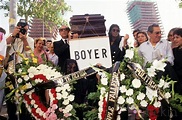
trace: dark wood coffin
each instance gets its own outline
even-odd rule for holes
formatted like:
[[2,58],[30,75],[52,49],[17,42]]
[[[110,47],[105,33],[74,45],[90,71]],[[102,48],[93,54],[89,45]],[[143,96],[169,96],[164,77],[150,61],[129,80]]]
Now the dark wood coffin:
[[71,30],[73,33],[78,33],[80,39],[81,38],[87,37],[102,36],[106,36],[106,32],[105,21],[106,21],[102,15],[100,14],[86,14],[84,15],[74,15],[70,18],[70,22]]

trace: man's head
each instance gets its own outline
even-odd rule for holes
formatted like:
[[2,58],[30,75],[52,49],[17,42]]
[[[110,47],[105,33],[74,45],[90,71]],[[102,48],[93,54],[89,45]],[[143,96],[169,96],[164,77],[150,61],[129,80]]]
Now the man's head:
[[150,42],[153,43],[158,43],[160,41],[162,33],[160,28],[158,24],[153,24],[148,27],[148,31],[147,32],[150,39]]
[[23,35],[27,34],[27,33],[29,26],[27,22],[23,19],[20,19],[18,23],[17,22],[17,26],[18,26],[20,30],[18,34],[17,33],[16,37],[19,38],[19,33],[23,34]]
[[64,39],[68,38],[68,34],[70,30],[70,28],[68,26],[64,25],[62,25],[59,29],[60,36]]

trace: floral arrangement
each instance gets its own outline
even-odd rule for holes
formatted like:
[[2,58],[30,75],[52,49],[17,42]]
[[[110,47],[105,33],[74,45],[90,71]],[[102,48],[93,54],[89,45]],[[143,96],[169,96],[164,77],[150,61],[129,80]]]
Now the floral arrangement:
[[[101,79],[99,80],[97,88],[98,88],[97,92],[90,93],[86,98],[93,101],[92,102],[97,104],[89,104],[88,102],[79,105],[74,103],[73,87],[71,83],[65,84],[59,83],[60,86],[51,87],[51,88],[47,90],[50,97],[49,104],[45,104],[46,101],[42,101],[41,97],[37,93],[37,85],[45,84],[50,82],[62,76],[56,69],[51,66],[44,64],[38,65],[36,59],[32,53],[30,58],[25,58],[22,54],[18,54],[24,59],[18,66],[18,71],[15,75],[17,76],[17,83],[18,87],[11,92],[6,98],[9,98],[15,93],[14,97],[17,103],[20,104],[24,103],[27,109],[32,115],[35,119],[40,120],[51,120],[78,119],[75,109],[78,108],[84,110],[84,119],[92,120],[96,119],[103,120],[106,118],[107,111],[108,95],[110,90],[109,86],[111,81],[111,74],[97,68],[94,68],[98,73]],[[120,84],[119,89],[119,94],[117,100],[117,107],[116,111],[119,115],[123,111],[127,109],[126,106],[127,106],[137,114],[140,118],[144,117],[141,115],[143,108],[146,115],[148,119],[155,120],[157,119],[157,115],[161,106],[161,100],[164,99],[169,103],[180,111],[182,108],[180,104],[182,100],[182,97],[174,92],[174,86],[175,82],[169,78],[162,77],[159,81],[156,77],[156,71],[164,71],[164,67],[166,66],[165,59],[161,60],[155,60],[152,64],[147,64],[145,68],[142,67],[144,62],[142,58],[138,56],[136,49],[131,48],[126,50],[126,54],[123,62],[120,63],[119,73],[119,80],[118,80]],[[132,63],[138,68],[144,71],[155,83],[158,89],[156,90],[152,89],[143,81],[135,76],[134,77],[133,71],[128,68],[128,63]],[[158,91],[160,88],[161,95],[159,95]],[[120,115],[116,116],[119,120]]]
[[[119,114],[127,109],[126,106],[131,110],[133,110],[135,114],[139,116],[140,118],[144,119],[143,117],[145,117],[145,119],[155,120],[156,120],[159,112],[159,108],[161,107],[161,100],[164,99],[174,107],[181,111],[180,107],[181,107],[180,103],[182,102],[182,96],[176,93],[174,93],[174,87],[175,81],[174,81],[169,78],[162,77],[160,80],[156,79],[156,75],[158,71],[164,71],[164,67],[166,66],[165,59],[159,60],[154,60],[152,64],[147,64],[145,68],[143,70],[142,66],[144,65],[143,58],[141,58],[138,54],[137,50],[133,48],[129,48],[131,49],[126,50],[126,54],[123,62],[121,62],[120,67],[120,77],[119,81],[120,83],[119,94],[117,102],[117,108],[116,110]],[[102,120],[105,119],[106,115],[106,109],[108,97],[109,89],[109,77],[105,74],[101,73],[101,80],[99,86],[98,84],[98,89],[100,94],[99,101],[98,118]],[[136,77],[133,73],[135,71],[132,71],[127,67],[128,63],[132,63],[137,67],[142,70],[152,79],[158,88],[158,89],[155,90],[150,88],[150,86],[146,84],[143,80]],[[158,94],[159,90],[158,92],[159,89],[162,95],[162,96]],[[120,116],[121,115],[118,115],[118,120]],[[141,115],[143,113],[146,115]],[[175,103],[173,104],[170,103]],[[141,111],[143,110],[144,112]]]
[[[41,99],[39,92],[40,86],[36,87],[36,85],[40,85],[46,83],[49,83],[44,87],[48,86],[50,81],[54,81],[54,79],[63,76],[56,69],[52,67],[45,64],[41,64],[39,65],[37,64],[37,60],[34,56],[34,54],[31,54],[31,58],[25,58],[22,54],[18,54],[22,57],[23,61],[19,64],[17,65],[18,71],[15,75],[16,77],[17,75],[17,88],[16,88],[9,94],[5,97],[9,98],[14,94],[15,94],[14,99],[18,103],[20,112],[21,112],[21,108],[20,107],[22,103],[24,103],[27,109],[36,120],[49,120],[70,119],[78,119],[75,115],[75,109],[74,109],[72,104],[74,100],[74,96],[71,92],[72,90],[72,86],[68,84],[65,84],[61,86],[57,86],[46,90],[48,94],[49,98],[49,101],[46,105],[46,101]],[[58,82],[60,81],[55,81]]]

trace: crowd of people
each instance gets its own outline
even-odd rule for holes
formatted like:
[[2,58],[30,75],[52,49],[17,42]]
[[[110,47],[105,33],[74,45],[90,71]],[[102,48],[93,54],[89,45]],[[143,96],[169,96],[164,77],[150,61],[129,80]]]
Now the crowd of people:
[[[59,33],[62,39],[54,42],[41,37],[34,39],[28,36],[28,32],[29,26],[27,22],[25,22],[23,28],[27,32],[23,33],[21,32],[22,26],[16,26],[11,34],[6,38],[5,37],[6,31],[2,28],[0,28],[0,88],[5,87],[5,82],[10,81],[14,88],[16,82],[10,71],[12,70],[16,70],[16,68],[12,68],[21,61],[21,57],[17,55],[17,52],[22,53],[25,57],[30,57],[32,50],[34,54],[38,59],[38,63],[43,64],[47,62],[51,62],[53,66],[56,66],[60,68],[60,72],[65,75],[79,70],[76,61],[70,58],[70,48],[69,41],[73,38],[69,36],[71,31],[69,27],[63,24],[59,29]],[[168,34],[167,39],[162,39],[162,32],[158,24],[153,24],[149,26],[147,31],[142,31],[138,29],[133,31],[134,43],[133,47],[137,48],[140,56],[144,58],[145,64],[150,63],[157,59],[158,60],[165,58],[167,65],[165,68],[165,72],[159,72],[157,77],[168,76],[179,83],[175,85],[175,92],[182,93],[182,61],[182,28],[174,28],[170,30]],[[125,52],[129,47],[127,43],[130,35],[121,36],[120,33],[121,32],[120,27],[116,24],[112,24],[109,29],[108,35],[110,44],[112,64],[113,64],[117,61],[122,61],[124,58]],[[99,78],[96,74],[92,76],[87,78],[90,82],[85,84],[85,80],[80,80],[75,86],[76,90],[74,92],[77,94],[75,102],[79,103],[83,103],[85,99],[85,95],[89,90],[89,92],[96,91],[97,82]],[[9,120],[18,120],[17,113],[17,107],[14,101],[8,99],[6,102],[8,117]],[[19,116],[19,120],[34,120],[22,104],[22,111]],[[3,101],[4,96],[8,94],[13,89],[7,88],[5,90],[3,89],[0,90],[0,108],[1,108]],[[122,113],[122,117],[126,120],[128,119],[128,111]],[[182,119],[179,113],[172,119],[177,120]],[[167,120],[171,116],[163,116],[159,116],[159,119],[163,119]],[[48,103],[50,99],[46,98],[48,92],[44,91],[46,102]],[[80,120],[82,119],[82,114],[78,115]],[[83,113],[83,111],[77,110],[79,113]],[[14,61],[11,63],[12,59]]]

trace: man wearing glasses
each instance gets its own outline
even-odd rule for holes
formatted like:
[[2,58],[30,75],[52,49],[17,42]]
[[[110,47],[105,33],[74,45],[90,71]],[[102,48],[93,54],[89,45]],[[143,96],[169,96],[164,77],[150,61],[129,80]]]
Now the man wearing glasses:
[[148,31],[147,32],[150,39],[148,40],[150,41],[147,41],[140,45],[139,50],[139,54],[144,57],[145,61],[145,63],[149,62],[150,63],[154,61],[155,59],[159,60],[163,58],[167,58],[167,61],[172,65],[173,65],[173,61],[174,59],[172,51],[171,46],[167,40],[163,39],[161,39],[161,37],[162,33],[160,28],[158,24],[152,24],[152,25],[148,27]]
[[64,64],[67,59],[70,59],[70,49],[68,35],[69,37],[70,28],[68,26],[62,25],[59,29],[60,37],[61,35],[61,40],[57,41],[53,43],[54,49],[55,54],[58,56],[58,66],[61,67],[61,71],[63,72],[63,68]]

